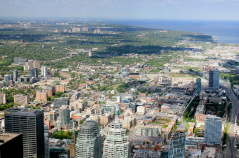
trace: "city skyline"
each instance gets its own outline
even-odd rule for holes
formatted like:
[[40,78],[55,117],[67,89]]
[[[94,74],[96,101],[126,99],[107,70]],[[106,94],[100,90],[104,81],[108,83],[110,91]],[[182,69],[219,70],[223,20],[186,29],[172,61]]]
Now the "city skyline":
[[76,17],[83,18],[116,19],[159,19],[182,20],[239,20],[239,10],[237,9],[239,5],[239,0],[213,0],[209,1],[201,0],[192,0],[194,1],[184,0],[180,1],[176,0],[172,0],[168,1],[164,0],[160,1],[154,0],[141,0],[137,1],[133,0],[125,1],[127,0],[91,0],[87,1],[65,0],[42,1],[38,0],[18,0],[20,1],[12,0],[6,1],[0,0],[1,4],[0,9],[0,17]]

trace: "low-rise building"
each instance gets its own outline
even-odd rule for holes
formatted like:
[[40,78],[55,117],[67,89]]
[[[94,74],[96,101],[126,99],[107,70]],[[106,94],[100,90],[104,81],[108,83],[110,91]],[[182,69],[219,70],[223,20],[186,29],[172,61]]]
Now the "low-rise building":
[[16,94],[18,95],[14,95],[14,103],[22,105],[28,105],[29,101],[29,97],[26,95],[20,94]]

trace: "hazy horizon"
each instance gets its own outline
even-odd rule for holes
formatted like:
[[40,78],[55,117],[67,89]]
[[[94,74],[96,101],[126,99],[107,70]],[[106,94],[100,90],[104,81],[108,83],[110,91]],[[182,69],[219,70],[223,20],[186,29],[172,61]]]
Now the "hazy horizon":
[[73,18],[92,19],[125,20],[140,20],[138,19],[147,20],[226,20],[235,21],[239,20],[239,0],[159,0],[90,0],[22,0],[0,0],[1,3],[0,8],[0,17],[3,18]]

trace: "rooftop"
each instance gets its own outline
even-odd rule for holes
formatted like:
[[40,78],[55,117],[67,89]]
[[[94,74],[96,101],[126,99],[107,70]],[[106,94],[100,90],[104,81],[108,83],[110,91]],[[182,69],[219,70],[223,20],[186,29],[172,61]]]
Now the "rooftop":
[[7,142],[20,135],[21,134],[7,133],[3,133],[1,134],[0,135],[0,146]]

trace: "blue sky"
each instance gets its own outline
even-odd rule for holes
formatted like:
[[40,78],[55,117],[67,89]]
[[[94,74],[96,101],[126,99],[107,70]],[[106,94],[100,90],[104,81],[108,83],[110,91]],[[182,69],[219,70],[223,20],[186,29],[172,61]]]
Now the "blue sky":
[[126,19],[175,19],[180,20],[184,19],[193,20],[239,20],[239,0],[0,0],[0,17],[71,17],[94,18]]

